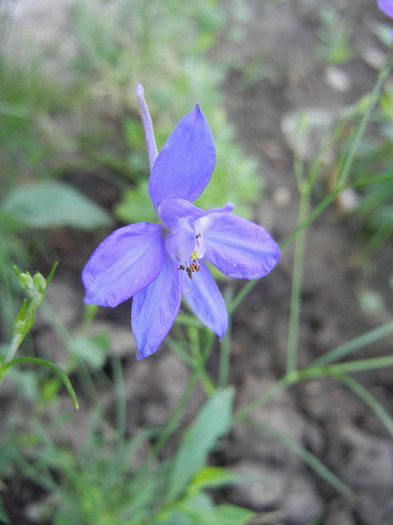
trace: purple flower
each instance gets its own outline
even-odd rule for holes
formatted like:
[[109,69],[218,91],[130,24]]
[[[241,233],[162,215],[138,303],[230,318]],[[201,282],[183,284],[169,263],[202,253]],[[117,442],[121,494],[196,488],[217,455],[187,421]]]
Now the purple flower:
[[265,276],[279,262],[280,252],[276,243],[264,228],[231,213],[235,205],[228,203],[225,207],[202,210],[191,203],[197,199],[209,182],[215,163],[215,149],[211,131],[198,104],[175,127],[158,156],[151,121],[143,95],[143,88],[138,86],[138,98],[147,140],[151,169],[149,193],[159,220],[159,224],[145,223],[132,224],[116,230],[97,247],[83,270],[82,277],[86,290],[85,303],[114,307],[133,296],[131,322],[137,346],[137,359],[143,359],[156,351],[172,326],[179,310],[182,294],[197,317],[221,338],[228,328],[227,310],[222,296],[205,262],[210,262],[226,275],[233,278],[253,279]]
[[378,0],[378,5],[379,9],[385,13],[388,16],[392,18],[393,18],[393,0]]

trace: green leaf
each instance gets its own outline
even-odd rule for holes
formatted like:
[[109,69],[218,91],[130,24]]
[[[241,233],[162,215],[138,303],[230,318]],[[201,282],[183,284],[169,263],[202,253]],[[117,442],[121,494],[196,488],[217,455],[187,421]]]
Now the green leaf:
[[169,487],[167,499],[172,501],[186,490],[191,480],[202,467],[204,467],[207,461],[208,454],[214,446],[218,438],[229,431],[231,423],[231,412],[234,394],[233,389],[228,388],[224,390],[218,391],[209,398],[199,413],[195,421],[187,430],[174,459],[173,464],[169,478]]
[[[252,519],[255,514],[255,512],[245,508],[233,505],[228,504],[224,504],[219,506],[215,507],[212,517],[211,525],[245,525]],[[205,520],[203,524],[208,525],[209,521]]]
[[102,208],[90,201],[73,187],[56,182],[45,182],[15,189],[7,194],[0,206],[2,211],[13,217],[16,223],[21,223],[26,228],[43,228],[67,226],[88,230],[108,225],[112,222],[110,215]]
[[179,503],[179,507],[188,517],[192,519],[192,523],[196,525],[243,525],[249,522],[251,518],[256,514],[252,511],[244,508],[229,504],[225,504],[216,506],[209,495],[202,493]]
[[183,512],[177,509],[174,509],[167,514],[163,517],[159,517],[154,520],[154,525],[195,525],[195,521],[190,518]]
[[127,523],[127,525],[139,525],[146,522],[146,515],[155,505],[157,501],[157,496],[158,488],[157,483],[160,479],[160,473],[155,472],[155,476],[150,473],[145,477],[141,479],[139,479],[137,483],[133,483],[131,494],[126,507],[120,511],[122,523]]
[[70,381],[68,377],[62,369],[53,363],[48,361],[44,359],[29,357],[15,359],[7,363],[4,367],[8,368],[17,364],[24,363],[30,363],[39,364],[45,366],[49,368],[57,374],[63,382],[73,402],[76,409],[79,409],[79,404],[74,390]]
[[194,494],[207,488],[220,487],[236,483],[242,481],[242,477],[235,474],[223,468],[214,466],[208,466],[201,469],[194,478],[189,488],[188,493],[190,494]]

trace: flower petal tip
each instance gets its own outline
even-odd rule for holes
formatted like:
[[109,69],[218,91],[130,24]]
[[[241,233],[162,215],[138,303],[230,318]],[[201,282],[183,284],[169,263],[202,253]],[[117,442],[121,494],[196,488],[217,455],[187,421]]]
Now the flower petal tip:
[[157,351],[159,349],[157,349],[153,350],[144,352],[143,350],[137,350],[136,357],[138,361],[140,361],[148,357]]
[[378,0],[378,6],[380,10],[384,12],[384,14],[388,16],[393,19],[393,0]]

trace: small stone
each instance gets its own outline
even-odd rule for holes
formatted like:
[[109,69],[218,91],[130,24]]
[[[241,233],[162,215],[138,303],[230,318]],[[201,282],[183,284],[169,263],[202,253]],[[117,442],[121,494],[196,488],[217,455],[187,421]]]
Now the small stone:
[[355,521],[350,512],[344,509],[339,509],[341,510],[334,511],[330,513],[329,514],[326,519],[324,523],[324,525],[355,525]]
[[392,493],[391,489],[387,490],[369,490],[369,489],[358,494],[358,513],[361,518],[362,525],[391,525],[392,523],[393,508]]
[[282,207],[286,206],[290,203],[291,197],[291,193],[288,187],[283,186],[279,186],[281,187],[276,188],[273,193],[273,199],[278,206]]
[[280,509],[285,492],[286,494],[287,475],[286,471],[249,461],[241,461],[229,470],[240,476],[256,480],[249,483],[240,483],[232,487],[230,491],[231,495],[231,500],[237,504],[249,507],[261,511],[267,509]]
[[286,520],[291,523],[299,523],[303,524],[313,519],[320,517],[323,512],[323,504],[321,499],[316,492],[312,483],[309,479],[302,475],[294,475],[289,482],[282,502],[283,506],[283,510]]
[[381,50],[374,47],[368,47],[362,52],[362,57],[365,63],[370,67],[377,71],[383,68],[386,62],[386,54]]
[[328,66],[325,71],[325,79],[328,85],[337,92],[344,93],[348,92],[352,88],[352,83],[351,79],[347,73],[341,69],[337,67],[333,66]]
[[350,424],[344,423],[337,428],[337,436],[332,446],[332,460],[333,458],[340,476],[347,484],[353,488],[372,489],[393,489],[393,445],[391,440],[387,439],[383,439],[361,431]]
[[350,213],[357,209],[358,205],[359,207],[360,199],[358,193],[352,188],[346,188],[339,193],[336,200],[337,205],[339,209],[345,213]]

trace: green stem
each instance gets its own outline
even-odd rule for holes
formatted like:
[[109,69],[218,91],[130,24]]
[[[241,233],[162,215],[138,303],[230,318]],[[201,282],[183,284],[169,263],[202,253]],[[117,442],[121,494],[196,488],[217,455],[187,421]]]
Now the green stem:
[[231,320],[229,317],[228,324],[228,329],[220,345],[219,362],[219,369],[218,388],[221,389],[225,388],[228,384],[229,380],[230,366],[230,353],[231,331]]
[[[193,369],[197,366],[198,362],[187,350],[183,348],[182,344],[178,343],[176,340],[171,338],[168,335],[166,340],[168,345],[172,351],[176,353],[189,368]],[[210,376],[203,367],[201,370],[201,381],[207,395],[208,397],[216,390],[216,386]]]
[[[222,389],[226,387],[229,381],[230,367],[230,353],[232,329],[232,319],[231,315],[228,315],[228,328],[226,333],[222,340],[220,345],[219,356],[219,367],[218,388]],[[225,300],[226,304],[230,303],[233,296],[234,291],[232,285],[226,289]]]
[[335,488],[339,493],[348,498],[354,498],[355,494],[351,491],[349,487],[344,483],[327,468],[322,461],[312,454],[305,448],[300,445],[294,440],[289,438],[266,423],[257,422],[250,420],[246,422],[251,426],[272,437],[277,441],[279,441],[289,449],[300,457],[303,461],[317,472],[321,477],[323,479]]
[[383,68],[379,73],[376,83],[370,95],[366,109],[355,132],[347,154],[346,154],[337,179],[337,185],[341,186],[345,183],[352,165],[358,147],[366,126],[370,118],[370,116],[378,100],[383,83],[389,74],[393,64],[393,53],[392,53]]
[[188,382],[187,385],[179,402],[154,445],[151,451],[147,457],[142,468],[138,471],[137,476],[143,475],[153,460],[158,454],[169,438],[177,428],[180,417],[183,410],[192,392],[197,381],[200,377],[206,361],[210,353],[212,346],[213,335],[209,333],[209,337],[204,349],[200,360]]
[[20,335],[19,333],[18,336],[14,336],[9,347],[7,356],[4,362],[5,365],[9,363],[13,360],[18,349],[23,339]]
[[314,379],[315,378],[328,376],[340,379],[342,375],[350,372],[352,373],[393,366],[393,355],[383,357],[373,358],[324,366],[313,366],[300,370],[295,370],[286,374],[285,376],[265,392],[240,409],[234,414],[233,421],[238,422],[245,420],[254,410],[266,403],[278,393],[292,385],[304,380]]
[[247,296],[257,283],[259,281],[256,279],[248,281],[248,282],[244,285],[240,291],[234,298],[231,302],[228,308],[228,313],[230,317],[246,296]]
[[281,252],[285,251],[285,250],[299,234],[299,232],[307,228],[324,210],[330,203],[334,201],[341,191],[347,188],[359,188],[391,180],[393,175],[381,175],[369,179],[357,181],[350,183],[337,186],[331,190],[331,191],[309,215],[296,228],[280,245]]
[[277,394],[285,389],[293,383],[289,374],[287,374],[266,391],[249,403],[240,409],[234,414],[233,418],[233,422],[236,423],[243,421],[256,409],[269,401]]
[[393,366],[393,355],[385,356],[384,357],[372,358],[324,366],[326,367],[311,367],[304,370],[303,378],[325,375],[338,376],[336,375],[352,372],[352,373]]
[[337,376],[337,380],[338,379],[349,388],[365,402],[377,416],[385,426],[393,438],[393,422],[392,418],[379,402],[369,393],[367,389],[362,386],[361,384],[351,377],[346,375],[341,376]]
[[9,253],[5,239],[1,227],[0,228],[0,259],[2,262],[0,265],[0,276],[2,289],[1,298],[3,316],[2,323],[2,330],[7,340],[11,335],[9,326],[12,326],[12,323],[14,307],[12,299],[12,292],[10,284],[10,277],[8,273],[9,261]]
[[74,390],[70,381],[68,377],[62,369],[53,363],[48,361],[44,359],[31,357],[25,357],[23,358],[19,358],[9,362],[3,366],[4,372],[10,367],[18,364],[29,363],[38,364],[49,368],[58,375],[63,382],[76,408],[79,409],[79,404]]
[[350,340],[346,343],[330,351],[313,361],[310,366],[312,367],[325,365],[342,358],[362,348],[388,336],[393,332],[393,320],[392,322],[387,323]]
[[[281,249],[283,252],[298,234],[298,232],[304,230],[336,197],[346,186],[347,179],[354,160],[355,155],[371,114],[377,102],[384,81],[389,74],[393,66],[393,52],[383,69],[380,72],[374,87],[370,95],[366,109],[356,130],[352,141],[341,165],[339,173],[334,187],[329,194],[297,228],[294,232],[287,237],[281,245]],[[362,182],[358,185],[361,186]]]
[[[292,283],[290,305],[290,311],[287,346],[287,372],[291,372],[297,368],[298,343],[298,337],[300,320],[301,300],[301,295],[305,246],[306,230],[304,229],[299,234],[295,242],[294,260],[293,264]],[[307,187],[300,192],[300,200],[298,216],[298,225],[303,222],[308,213],[310,196],[310,189]]]

